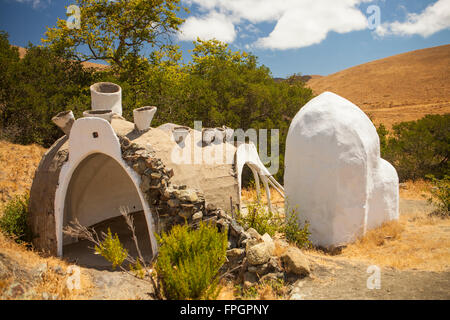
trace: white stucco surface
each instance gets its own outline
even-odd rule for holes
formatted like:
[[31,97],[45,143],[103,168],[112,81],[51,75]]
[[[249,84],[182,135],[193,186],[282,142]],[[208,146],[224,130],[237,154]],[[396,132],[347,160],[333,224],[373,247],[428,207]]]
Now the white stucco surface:
[[308,102],[296,115],[289,128],[286,145],[284,182],[288,208],[298,208],[301,220],[306,220],[310,222],[311,239],[313,243],[324,247],[337,246],[351,241],[365,233],[368,228],[372,228],[386,221],[398,218],[398,179],[395,169],[380,157],[379,137],[373,124],[360,108],[349,101],[333,93],[326,92]]
[[399,216],[399,193],[398,182],[399,182],[397,173],[395,169],[390,163],[383,159],[380,159],[379,165],[374,175],[374,190],[370,199],[369,200],[369,213],[367,223],[367,230],[380,226],[383,222],[393,220],[398,220]]
[[91,106],[92,110],[111,110],[118,115],[122,115],[122,91],[121,87],[115,84],[107,82],[94,83],[90,88],[91,94]]
[[157,253],[157,244],[154,235],[155,228],[150,209],[139,187],[140,183],[140,178],[135,171],[126,164],[122,158],[119,140],[109,122],[100,118],[89,117],[76,120],[72,127],[69,142],[69,159],[61,169],[58,186],[55,196],[55,220],[58,255],[63,255],[63,235],[62,231],[63,225],[70,218],[78,218],[82,224],[89,226],[94,223],[120,215],[119,206],[128,206],[137,210],[142,209],[146,218],[153,254]]
[[136,128],[140,131],[147,130],[150,126],[153,118],[158,108],[154,107],[150,107],[146,106],[148,107],[137,108],[139,109],[134,109],[133,112],[134,121]]
[[57,115],[52,118],[52,121],[68,136],[70,133],[71,128],[75,120],[73,112],[70,110],[71,111],[66,111],[58,113]]

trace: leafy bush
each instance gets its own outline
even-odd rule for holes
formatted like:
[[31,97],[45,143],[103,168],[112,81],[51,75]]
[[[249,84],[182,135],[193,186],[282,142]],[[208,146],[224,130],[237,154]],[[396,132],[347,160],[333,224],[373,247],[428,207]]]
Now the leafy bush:
[[113,236],[109,227],[108,232],[106,236],[100,244],[95,246],[95,252],[102,256],[108,261],[112,263],[112,268],[114,269],[118,266],[122,265],[123,261],[127,258],[128,252],[123,246],[118,237],[117,233]]
[[227,232],[219,232],[215,226],[201,223],[198,229],[195,230],[186,225],[180,226],[181,225],[174,226],[168,234],[164,233],[157,239],[161,246],[156,266],[157,273],[162,282],[162,286],[164,294],[167,299],[175,299],[179,300],[188,299],[215,299],[219,292],[218,285],[219,279],[218,275],[220,267],[223,265],[226,259],[227,239]]
[[0,218],[0,229],[6,234],[15,238],[17,242],[30,242],[32,239],[31,229],[29,228],[27,220],[28,212],[29,195],[28,193],[20,196],[16,196],[7,203],[3,210],[3,214]]
[[237,213],[237,222],[244,226],[246,228],[252,228],[262,235],[266,233],[273,237],[277,232],[283,234],[286,240],[294,244],[300,248],[307,248],[311,246],[309,239],[310,234],[309,229],[309,223],[306,221],[302,227],[298,224],[299,218],[296,208],[287,213],[285,219],[267,209],[267,207],[260,202],[256,202],[247,203],[248,211],[246,215],[239,211]]
[[131,264],[130,262],[129,267],[131,272],[134,273],[135,276],[141,279],[144,279],[146,272],[145,268],[144,268],[138,258],[134,264]]
[[260,202],[256,201],[247,204],[248,213],[244,215],[242,212],[238,211],[237,214],[237,222],[246,228],[251,228],[255,229],[258,233],[262,235],[267,233],[271,236],[274,236],[276,232],[280,229],[282,221],[281,217],[267,209],[267,207]]
[[281,230],[285,237],[287,241],[292,243],[296,245],[297,247],[302,248],[308,248],[312,245],[309,239],[310,236],[309,225],[308,221],[303,223],[305,224],[301,227],[299,224],[299,216],[296,209],[293,209],[286,217],[285,221],[281,228]]
[[435,215],[439,215],[445,217],[450,217],[450,176],[445,175],[443,179],[439,180],[432,175],[428,175],[427,178],[430,179],[434,187],[431,190],[432,196],[428,199],[429,203],[435,205],[438,209],[431,214]]
[[384,129],[379,130],[381,146],[381,155],[395,167],[401,181],[412,179],[424,178],[428,174],[432,174],[439,178],[441,178],[450,171],[450,166],[448,162],[450,155],[450,114],[443,115],[428,115],[423,118],[416,121],[403,122],[393,126],[393,133],[391,134]]
[[76,117],[81,116],[82,111],[89,107],[89,87],[93,80],[93,72],[85,68],[78,62],[64,60],[47,48],[37,47],[30,44],[24,57],[20,59],[16,48],[10,46],[6,33],[0,31],[0,68],[2,76],[0,82],[0,128],[2,136],[16,143],[26,144],[35,143],[48,147],[58,138],[64,134],[52,123],[51,118],[61,111],[72,109]]
[[377,129],[377,132],[379,136],[380,142],[380,151],[381,155],[385,155],[387,151],[388,143],[388,136],[389,132],[386,127],[382,124],[380,124]]

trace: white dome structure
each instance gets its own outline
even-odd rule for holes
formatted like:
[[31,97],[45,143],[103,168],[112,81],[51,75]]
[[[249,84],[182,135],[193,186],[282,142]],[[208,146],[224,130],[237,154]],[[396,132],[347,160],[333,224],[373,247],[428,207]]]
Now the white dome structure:
[[315,245],[327,248],[337,247],[354,240],[359,236],[365,234],[366,230],[379,226],[386,221],[398,219],[398,177],[395,169],[386,161],[380,158],[380,148],[379,137],[373,124],[360,108],[349,101],[331,92],[325,92],[310,101],[296,114],[290,126],[286,144],[284,184],[288,210],[298,207],[300,219],[310,222],[311,240]]
[[[89,241],[63,233],[65,228],[76,222],[85,227],[104,232],[109,229],[125,240],[132,238],[122,216],[122,209],[133,215],[143,254],[149,261],[157,254],[158,248],[155,234],[170,230],[174,225],[186,223],[194,225],[204,221],[225,225],[229,223],[225,210],[231,213],[241,201],[241,177],[243,165],[247,163],[262,179],[268,191],[268,183],[282,188],[264,167],[255,148],[245,148],[246,144],[240,145],[239,153],[233,139],[225,139],[231,129],[219,128],[221,138],[215,138],[214,143],[204,145],[201,131],[168,123],[155,128],[150,126],[157,107],[145,107],[134,110],[134,124],[121,116],[121,91],[119,86],[111,83],[98,83],[91,86],[93,110],[84,111],[84,117],[75,119],[72,111],[61,112],[53,118],[54,123],[66,134],[54,143],[44,155],[36,171],[30,193],[30,211],[29,220],[33,235],[33,243],[36,249],[43,250],[59,256],[64,256],[84,264],[106,267],[104,259],[99,256],[92,258]],[[240,227],[229,234],[230,245],[235,247],[245,239],[244,229]],[[131,254],[137,253],[133,242],[129,241],[123,244]]]

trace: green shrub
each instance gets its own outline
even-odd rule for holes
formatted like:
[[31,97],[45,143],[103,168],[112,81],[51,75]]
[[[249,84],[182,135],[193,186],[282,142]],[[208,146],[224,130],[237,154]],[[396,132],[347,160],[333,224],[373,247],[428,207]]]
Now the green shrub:
[[266,206],[257,201],[247,204],[248,212],[245,216],[241,211],[237,211],[237,222],[247,229],[252,228],[262,235],[266,233],[273,237],[277,232],[283,234],[287,241],[301,248],[307,248],[311,246],[309,239],[310,234],[309,229],[309,223],[305,222],[303,226],[298,225],[299,217],[296,209],[291,210],[284,219],[279,215],[268,210]]
[[47,147],[51,146],[63,133],[50,119],[58,113],[65,110],[71,109],[78,118],[89,103],[89,87],[94,81],[92,70],[85,69],[79,62],[64,60],[47,48],[29,45],[25,56],[20,60],[17,50],[12,48],[9,43],[7,34],[0,31],[0,79],[0,136],[13,142],[23,144],[37,143]]
[[383,155],[385,155],[387,151],[388,143],[388,138],[389,132],[386,127],[382,124],[380,124],[377,128],[377,132],[379,136],[380,142],[380,153]]
[[312,245],[309,239],[310,235],[309,226],[309,222],[304,222],[302,228],[299,224],[299,216],[296,209],[294,209],[289,213],[287,215],[285,221],[281,228],[281,231],[284,235],[287,241],[294,244],[300,248],[308,248]]
[[20,196],[16,196],[9,201],[4,208],[2,216],[0,218],[0,229],[6,234],[15,238],[16,241],[20,243],[25,242],[30,242],[32,239],[31,233],[31,229],[29,228],[27,220],[28,211],[29,196],[27,192],[26,194]]
[[428,115],[416,121],[404,122],[394,125],[392,134],[383,128],[377,130],[380,136],[381,148],[381,156],[391,163],[396,168],[400,181],[423,178],[428,174],[432,174],[438,178],[441,178],[450,171],[450,166],[448,162],[450,155],[450,114],[443,115]]
[[219,292],[218,286],[219,278],[218,276],[219,270],[226,260],[227,238],[227,232],[219,232],[215,226],[201,223],[198,229],[195,230],[186,225],[180,226],[181,225],[174,226],[168,234],[164,233],[158,239],[160,246],[159,256],[156,265],[156,269],[158,276],[161,280],[164,294],[167,299],[175,299],[179,300],[190,299],[215,299]]
[[237,222],[246,228],[246,229],[251,228],[255,229],[258,233],[262,235],[267,233],[271,236],[275,236],[275,232],[279,231],[282,223],[282,219],[279,215],[274,213],[267,209],[267,207],[260,202],[255,202],[247,203],[248,213],[245,215],[239,211],[237,213]]
[[131,264],[130,262],[129,267],[130,271],[137,277],[141,279],[144,279],[146,272],[145,268],[144,268],[138,258],[134,264]]
[[117,233],[113,236],[111,232],[110,228],[108,228],[108,233],[100,244],[95,246],[95,252],[102,256],[108,261],[112,263],[112,268],[114,269],[118,266],[122,265],[123,261],[128,257],[128,251],[124,248],[119,239]]
[[432,175],[428,175],[427,178],[430,179],[434,187],[431,190],[432,196],[428,199],[429,203],[435,205],[438,209],[432,213],[435,215],[439,215],[445,217],[450,217],[450,176],[445,175],[443,179],[439,180]]

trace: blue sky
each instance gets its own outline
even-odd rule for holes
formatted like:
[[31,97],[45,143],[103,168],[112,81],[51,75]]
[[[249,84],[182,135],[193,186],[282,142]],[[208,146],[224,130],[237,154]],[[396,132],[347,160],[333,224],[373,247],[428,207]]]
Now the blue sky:
[[[270,68],[274,77],[285,77],[294,73],[327,75],[352,66],[400,53],[418,49],[442,45],[450,43],[450,0],[253,0],[182,0],[183,4],[191,9],[191,14],[179,13],[186,21],[174,41],[180,44],[185,54],[185,59],[189,59],[188,49],[193,49],[192,40],[198,36],[205,39],[215,37],[230,44],[232,49],[249,51],[259,57],[259,61]],[[11,44],[26,46],[28,42],[39,45],[47,26],[54,26],[57,18],[66,18],[65,7],[76,2],[72,0],[0,0],[0,29],[9,32]]]

